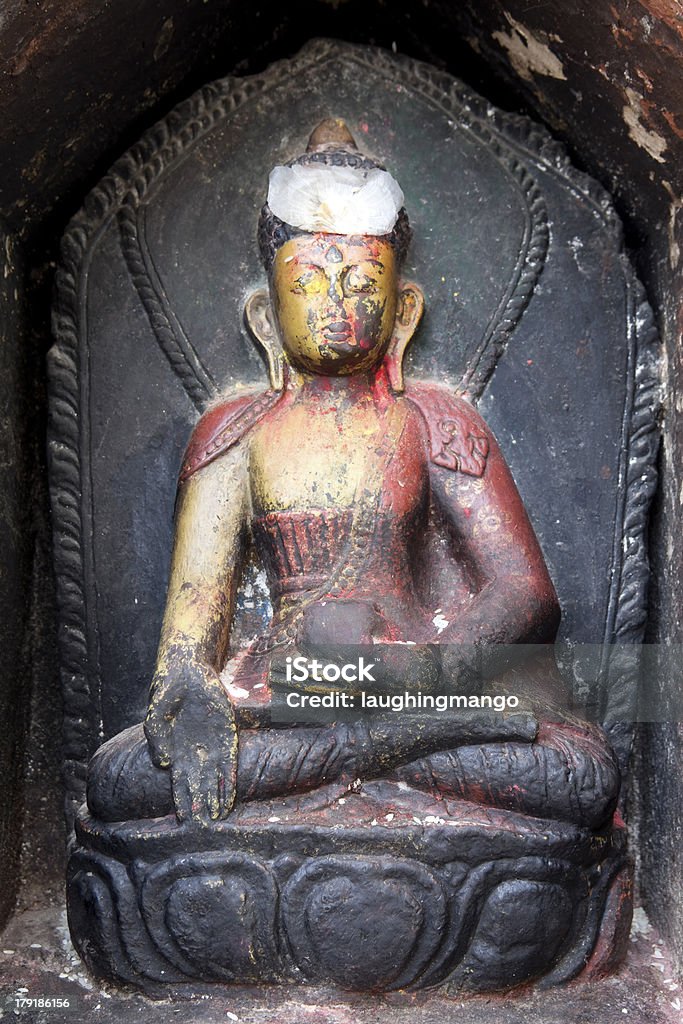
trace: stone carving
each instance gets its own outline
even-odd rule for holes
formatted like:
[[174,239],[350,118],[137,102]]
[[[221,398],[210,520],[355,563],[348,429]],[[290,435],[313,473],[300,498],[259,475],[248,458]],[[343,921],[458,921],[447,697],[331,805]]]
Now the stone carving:
[[[210,406],[195,429],[181,466],[174,563],[146,729],[131,723],[101,747],[90,766],[89,809],[79,812],[69,874],[69,910],[73,938],[95,973],[157,993],[198,982],[324,981],[367,992],[445,984],[450,991],[501,990],[542,976],[544,985],[608,972],[619,959],[629,927],[631,871],[622,822],[613,818],[620,772],[603,731],[558,711],[564,685],[549,648],[559,623],[555,591],[517,489],[489,427],[468,401],[483,394],[549,258],[545,199],[521,153],[529,140],[516,122],[497,135],[450,81],[410,64],[424,95],[458,105],[460,120],[512,178],[524,211],[509,270],[492,312],[480,311],[480,334],[459,353],[459,391],[402,372],[406,351],[422,312],[422,290],[398,274],[410,239],[404,211],[390,235],[378,237],[292,229],[264,208],[259,236],[271,290],[254,289],[246,302],[247,321],[266,354],[271,386],[243,390]],[[321,724],[278,721],[271,713],[271,691],[286,688],[285,658],[298,653],[334,662],[352,649],[374,655],[385,694],[474,687],[473,668],[499,644],[537,644],[533,659],[493,675],[496,688],[517,687],[528,702],[518,714],[462,712],[418,717],[386,715]],[[150,248],[152,186],[239,96],[221,84],[179,114],[162,130],[132,191],[109,186],[107,225],[116,213],[115,243],[165,358],[193,406],[201,410],[218,391],[216,365],[200,356]],[[77,542],[62,563],[62,594],[67,623],[68,714],[80,708],[79,726],[70,732],[78,779],[97,740],[86,678],[99,641],[81,615],[85,554]],[[77,287],[91,287],[83,263],[62,272],[55,379],[54,498],[75,541],[82,535],[83,477],[68,491],[60,399],[73,402],[74,353],[84,325],[73,320]],[[642,382],[621,423],[635,424],[641,471],[637,505],[627,503],[634,546],[639,547],[653,475],[653,424],[646,405],[654,382],[644,308],[625,325]],[[230,626],[246,597],[235,596],[240,566],[248,560],[246,529],[268,578],[273,620],[262,619],[251,642],[227,658]],[[378,164],[359,153],[346,128],[329,124],[319,129],[296,166],[367,171]],[[641,611],[614,626],[644,585],[644,566],[635,562],[624,594],[605,600],[610,636],[639,633]],[[365,52],[323,43],[308,52],[311,62],[365,60]],[[76,225],[65,244],[92,251]],[[614,726],[609,695],[604,718],[617,742],[626,731]],[[630,272],[617,251],[613,261],[633,289]],[[538,152],[552,164],[550,143],[541,135]]]

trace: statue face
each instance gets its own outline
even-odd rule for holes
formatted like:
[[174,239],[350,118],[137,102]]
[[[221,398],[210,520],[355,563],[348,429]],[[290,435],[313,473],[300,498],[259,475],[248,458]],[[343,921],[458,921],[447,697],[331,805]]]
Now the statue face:
[[296,237],[285,243],[276,253],[271,282],[272,299],[284,349],[293,364],[311,372],[329,375],[346,375],[372,366],[383,358],[392,335],[396,313],[398,290],[397,270],[393,249],[387,242],[374,237],[316,234]]

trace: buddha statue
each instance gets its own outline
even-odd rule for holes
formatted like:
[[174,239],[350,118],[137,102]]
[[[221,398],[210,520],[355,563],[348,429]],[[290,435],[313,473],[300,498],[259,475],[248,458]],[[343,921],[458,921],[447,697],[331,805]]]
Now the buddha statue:
[[[390,784],[405,793],[425,794],[593,830],[608,826],[620,788],[616,760],[601,729],[562,712],[562,683],[551,652],[559,620],[558,602],[537,539],[507,465],[489,428],[472,406],[440,383],[404,381],[403,360],[424,308],[421,288],[400,276],[411,235],[401,189],[388,171],[360,152],[343,122],[325,121],[314,131],[305,154],[273,172],[257,233],[269,286],[248,296],[244,317],[269,362],[270,390],[238,392],[208,409],[195,428],[181,468],[176,514],[175,541],[166,608],[146,721],[111,738],[96,753],[89,768],[88,807],[95,820],[117,822],[174,815],[181,824],[226,822],[248,803],[277,798],[285,802],[328,787]],[[427,715],[383,713],[322,722],[276,720],[272,703],[295,656],[337,663],[350,650],[364,651],[377,667],[361,688],[386,694],[471,691],[480,665],[490,688],[524,693],[519,711],[459,710]],[[236,594],[250,539],[266,571],[273,607],[271,624],[245,651],[229,649]],[[430,586],[436,551],[449,580],[449,605],[433,608]],[[497,670],[495,651],[516,644],[534,656]],[[333,691],[358,697],[360,684],[318,682],[301,693]]]

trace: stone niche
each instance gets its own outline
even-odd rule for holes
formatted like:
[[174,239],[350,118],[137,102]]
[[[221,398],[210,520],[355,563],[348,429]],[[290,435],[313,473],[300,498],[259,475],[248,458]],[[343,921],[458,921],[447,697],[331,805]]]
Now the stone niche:
[[[8,603],[7,649],[15,650],[2,695],[13,723],[2,748],[10,765],[27,745],[29,774],[8,791],[8,814],[3,818],[9,882],[6,892],[8,913],[16,876],[23,804],[25,885],[18,895],[20,913],[10,920],[8,935],[19,950],[31,934],[31,910],[41,889],[50,888],[60,904],[62,860],[57,854],[61,790],[59,775],[64,757],[69,830],[83,796],[84,766],[101,739],[141,719],[162,606],[176,469],[188,432],[213,388],[265,380],[262,365],[241,327],[240,290],[258,279],[251,221],[262,183],[248,179],[249,204],[204,195],[199,249],[184,253],[226,305],[202,310],[197,295],[172,265],[196,210],[187,209],[176,223],[151,202],[155,190],[171,192],[185,172],[201,191],[202,177],[180,152],[203,147],[206,155],[232,116],[246,144],[221,170],[224,182],[260,160],[265,171],[330,109],[325,89],[351,100],[358,80],[349,74],[344,95],[330,79],[308,90],[294,70],[336,51],[320,43],[253,83],[270,82],[271,96],[234,78],[206,88],[149,131],[93,192],[69,233],[59,301],[55,413],[52,429],[57,542],[54,543],[61,617],[58,621],[49,598],[51,571],[46,553],[46,467],[42,455],[45,396],[42,358],[50,340],[46,330],[52,257],[69,218],[109,166],[141,133],[208,78],[228,72],[247,57],[246,70],[260,72],[272,59],[290,56],[311,33],[392,44],[378,4],[365,12],[367,34],[358,35],[357,5],[312,3],[306,30],[285,22],[240,51],[214,9],[167,13],[143,4],[140,35],[165,42],[148,68],[159,98],[141,98],[149,85],[140,69],[128,88],[136,123],[100,84],[102,110],[109,104],[113,116],[101,119],[94,106],[82,115],[91,127],[81,141],[67,144],[74,99],[66,89],[50,126],[44,123],[44,172],[24,173],[35,154],[16,117],[22,90],[7,93],[20,140],[8,178],[6,287],[2,293],[13,424],[8,428],[8,450],[19,453],[8,489],[7,521],[15,540],[6,560],[10,588],[34,614],[15,615]],[[653,488],[658,346],[646,302],[623,250],[619,221],[603,189],[573,168],[545,131],[515,117],[492,112],[470,89],[444,75],[405,63],[398,84],[401,101],[416,97],[424,104],[426,130],[440,103],[439,117],[454,123],[446,151],[402,145],[418,125],[407,113],[376,131],[369,120],[367,147],[395,168],[406,189],[431,201],[411,210],[417,238],[413,263],[428,289],[430,318],[409,370],[458,385],[474,361],[478,367],[470,391],[496,432],[532,517],[562,602],[564,637],[597,643],[616,638],[632,643],[643,639],[647,609],[647,504]],[[593,83],[588,65],[577,75],[584,43],[589,46],[587,12],[581,26],[568,14],[526,26],[524,11],[503,14],[493,3],[457,13],[434,6],[428,12],[408,4],[398,50],[432,61],[469,81],[505,108],[512,95],[578,149],[578,159],[616,195],[630,245],[637,243],[640,274],[648,284],[666,344],[671,344],[676,289],[667,275],[676,268],[675,135],[659,161],[635,142],[622,144],[612,113],[620,111],[621,96],[597,93],[593,108],[586,104]],[[676,835],[676,727],[651,725],[640,730],[634,761],[629,730],[618,727],[634,692],[616,673],[600,689],[600,717],[609,726],[623,764],[639,782],[626,807],[632,857],[642,850],[641,892],[655,923],[674,946],[680,937],[677,901],[665,895],[678,890],[671,850]],[[499,246],[496,220],[519,222],[516,304],[499,295],[495,311],[475,264],[463,259],[463,239],[448,236],[432,209],[440,199],[453,218],[460,214],[458,194],[452,187],[434,197],[420,177],[424,163],[452,159],[461,181],[474,182],[473,166],[494,144],[502,189],[491,180],[488,195],[498,212],[481,230],[471,229],[465,240],[481,250],[495,248],[498,279],[509,255]],[[675,433],[666,433],[663,500],[656,506],[654,607],[650,606],[650,638],[676,641],[676,579],[660,554],[672,529],[670,497],[679,470]],[[554,351],[550,373],[545,327],[557,317],[564,330],[579,330],[595,311],[580,283],[600,273],[602,318],[591,328],[605,345],[587,344],[582,378],[568,349]],[[336,978],[311,966],[310,929],[297,925],[296,864],[277,865],[277,884],[287,887],[297,954],[274,973],[299,979],[302,963],[310,984],[332,981],[347,989],[343,963]],[[197,350],[207,376],[186,387],[161,339],[165,295]],[[249,104],[276,104],[278,87],[301,90],[287,130],[267,139],[249,138]],[[146,928],[156,928],[153,882],[131,875],[127,853],[110,856],[118,838],[100,832],[89,837],[83,820],[78,842],[109,857],[109,877],[146,887]],[[96,46],[103,29],[94,10],[79,23],[84,45],[101,57],[98,70],[81,50],[79,75],[85,86],[122,62]],[[513,46],[504,42],[518,37],[529,50],[535,40],[564,59],[563,80],[530,67],[521,75]],[[568,990],[564,1020],[625,992],[617,979]],[[133,262],[142,236],[153,252],[164,287],[145,293]],[[177,937],[153,938],[154,956],[167,957],[181,987],[187,975],[187,950],[178,949]],[[67,722],[63,754],[53,736],[55,665],[61,660]],[[650,12],[659,61],[666,48],[668,67],[680,67],[668,20]],[[45,968],[27,960],[3,975],[15,987],[28,977],[57,979],[59,953]],[[437,940],[423,929],[415,949],[415,977],[430,963],[437,978]],[[129,836],[132,857],[137,842],[157,844],[152,860],[171,862],[175,840],[154,832]],[[88,288],[98,283],[110,301],[98,308],[87,337],[79,330]],[[634,996],[642,1021],[667,1020],[667,998]],[[366,79],[391,78],[392,57],[354,58]],[[570,551],[563,548],[555,521],[575,502],[578,514]],[[477,338],[480,350],[451,349],[445,356],[434,340],[447,329],[459,337]],[[574,476],[572,493],[555,492],[538,479],[550,471]],[[452,278],[425,259],[426,242],[446,248]],[[614,38],[627,23],[605,9],[595,35]],[[633,57],[658,89],[647,51],[630,28]],[[47,88],[51,63],[37,42],[34,84]],[[550,1020],[564,998],[547,992],[532,1004]],[[105,423],[121,404],[129,411],[119,419],[119,449],[111,442]],[[212,57],[210,75],[199,58],[224,42],[231,59]],[[222,252],[238,244],[247,266],[224,265]],[[565,935],[546,934],[542,944],[569,952]],[[34,676],[31,716],[19,683]],[[142,587],[133,605],[121,600],[130,580]],[[586,298],[563,306],[570,280]],[[514,1014],[530,997],[527,991],[504,1003]],[[583,899],[581,877],[569,896],[573,912]],[[376,964],[365,956],[370,989],[378,987]],[[614,966],[605,958],[592,960],[594,978]],[[384,987],[406,988],[415,978],[396,975]],[[471,156],[463,160],[452,138],[467,138]],[[124,314],[134,329],[116,337],[116,322]],[[214,841],[198,852],[205,861],[217,858]],[[444,1007],[434,995],[435,1013],[455,1014],[455,1002]],[[324,852],[328,861],[348,855],[333,844]],[[207,330],[197,339],[192,327],[208,315]],[[151,512],[162,509],[157,530],[148,532]],[[243,630],[253,627],[253,612],[243,607]],[[462,1020],[479,1019],[476,998]],[[144,379],[145,395],[134,395],[133,379]],[[136,635],[135,644],[114,644],[111,638]],[[436,890],[421,882],[425,907]],[[648,180],[664,180],[663,201]],[[351,102],[357,123],[365,97]],[[601,858],[587,851],[598,878]],[[213,979],[232,981],[221,964]],[[87,997],[82,1018],[89,1020],[94,1006]],[[377,851],[401,860],[402,848]],[[70,13],[52,37],[68,32]],[[438,904],[429,915],[432,930],[439,919]],[[236,212],[227,230],[224,208]],[[602,382],[589,396],[584,382]],[[546,406],[536,398],[541,388],[549,395]],[[563,836],[553,836],[561,860]],[[577,428],[577,409],[589,425]]]
[[[364,992],[445,985],[448,992],[506,990],[541,977],[546,984],[607,974],[622,957],[630,920],[631,878],[623,825],[597,832],[455,803],[434,803],[365,783],[358,794],[263,801],[236,809],[223,826],[197,831],[166,816],[152,822],[102,822],[82,809],[86,766],[98,743],[143,720],[163,609],[179,458],[197,415],[223,392],[267,383],[264,366],[241,321],[245,293],[262,282],[253,236],[268,165],[283,163],[300,149],[310,127],[332,113],[351,125],[365,149],[397,173],[412,215],[413,239],[405,274],[424,288],[427,312],[406,367],[407,379],[436,381],[476,402],[499,439],[543,548],[563,610],[560,642],[598,648],[604,665],[576,681],[577,699],[603,722],[627,775],[636,684],[632,658],[609,656],[642,640],[645,618],[647,512],[655,484],[657,344],[650,308],[623,252],[620,226],[603,189],[571,166],[560,147],[534,122],[497,112],[458,81],[426,65],[372,49],[322,40],[258,76],[222,80],[205,87],[146,135],[92,192],[66,233],[57,292],[51,375],[50,469],[62,635],[67,784],[76,819],[76,846],[69,865],[68,915],[75,945],[97,976],[157,994],[207,981],[318,981]],[[233,647],[265,630],[271,601],[257,568],[242,578],[233,633]],[[434,561],[434,605],[449,607],[450,570]]]

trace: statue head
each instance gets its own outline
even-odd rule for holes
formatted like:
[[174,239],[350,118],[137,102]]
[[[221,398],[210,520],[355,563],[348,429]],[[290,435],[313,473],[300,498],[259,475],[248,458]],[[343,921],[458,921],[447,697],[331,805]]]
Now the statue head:
[[332,376],[350,375],[385,361],[393,388],[403,390],[402,357],[420,319],[424,297],[417,285],[400,282],[400,272],[410,241],[409,223],[399,185],[381,165],[360,153],[344,122],[328,119],[315,128],[305,154],[270,173],[268,200],[261,211],[258,236],[261,255],[269,276],[269,289],[253,293],[244,309],[249,327],[267,352],[272,387],[282,387],[282,358],[301,371]]

